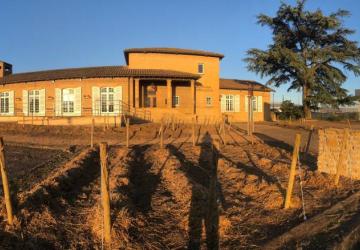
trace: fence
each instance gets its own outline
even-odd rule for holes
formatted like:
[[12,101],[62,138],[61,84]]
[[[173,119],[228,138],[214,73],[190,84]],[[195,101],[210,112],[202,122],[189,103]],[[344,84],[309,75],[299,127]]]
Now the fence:
[[94,101],[91,106],[81,106],[80,111],[73,106],[64,108],[63,104],[60,108],[55,107],[55,104],[51,106],[47,106],[42,114],[28,111],[26,115],[22,108],[16,107],[13,108],[13,113],[6,115],[6,117],[17,117],[19,122],[27,123],[31,123],[35,120],[52,120],[76,117],[115,117],[129,116],[140,120],[151,121],[151,112],[148,110],[136,108],[120,100],[115,100],[111,102],[104,102],[100,101]]

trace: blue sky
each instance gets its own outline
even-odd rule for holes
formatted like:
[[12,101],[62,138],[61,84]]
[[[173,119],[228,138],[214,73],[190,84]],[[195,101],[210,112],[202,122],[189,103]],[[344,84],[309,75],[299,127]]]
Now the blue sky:
[[[254,73],[247,71],[246,64],[242,61],[248,49],[253,48],[265,49],[271,41],[271,34],[269,30],[256,24],[256,16],[260,13],[274,15],[281,1],[273,0],[200,0],[196,1],[192,0],[120,0],[116,1],[82,0],[28,0],[1,0],[0,9],[0,15],[2,22],[0,37],[0,60],[6,61],[13,64],[15,72],[19,72],[58,68],[125,64],[122,52],[124,48],[133,47],[156,47],[161,46],[200,49],[223,53],[225,57],[221,64],[221,76],[227,78],[250,79],[265,83],[267,79],[262,79]],[[312,9],[321,8],[326,14],[341,8],[349,10],[353,13],[350,18],[345,19],[346,26],[358,31],[350,38],[360,42],[360,0],[308,0],[306,7]],[[276,89],[275,101],[281,101],[283,97],[298,103],[301,96],[295,92],[286,92],[287,86]],[[360,79],[350,74],[344,86],[353,93],[355,88],[360,88]],[[288,1],[284,1],[293,4],[295,0]]]

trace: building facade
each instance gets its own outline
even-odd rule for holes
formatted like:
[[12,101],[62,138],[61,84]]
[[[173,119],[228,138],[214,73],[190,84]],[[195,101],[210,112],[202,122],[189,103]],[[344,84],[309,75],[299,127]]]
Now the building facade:
[[12,74],[12,64],[0,62],[0,122],[6,122],[10,121],[17,122],[44,124],[89,124],[93,118],[103,122],[103,117],[110,118],[110,122],[117,122],[117,117],[126,115],[149,121],[158,121],[165,117],[175,117],[189,122],[196,115],[201,120],[215,121],[226,115],[231,121],[246,121],[248,116],[248,109],[253,110],[254,121],[270,120],[270,89],[257,82],[232,79],[220,79],[220,62],[224,55],[217,53],[194,50],[167,48],[136,48],[123,51],[127,66],[109,66],[52,70]]

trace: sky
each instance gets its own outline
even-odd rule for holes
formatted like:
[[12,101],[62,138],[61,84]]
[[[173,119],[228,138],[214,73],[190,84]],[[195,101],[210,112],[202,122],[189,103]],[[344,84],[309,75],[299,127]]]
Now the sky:
[[[126,0],[109,0],[105,1],[93,0],[0,0],[0,15],[2,22],[0,37],[0,60],[13,64],[14,73],[61,68],[112,65],[126,65],[122,49],[137,47],[174,47],[205,50],[222,53],[226,56],[221,63],[221,77],[251,80],[266,83],[267,78],[261,78],[253,72],[247,70],[246,64],[243,60],[246,56],[246,51],[252,48],[266,49],[272,40],[271,32],[268,28],[259,26],[256,22],[256,16],[261,13],[274,16],[280,4],[278,0]],[[340,8],[350,10],[352,15],[344,20],[345,26],[358,31],[349,38],[360,42],[360,0],[307,0],[306,9],[314,10],[320,8],[327,14],[335,11]],[[296,103],[301,103],[301,95],[296,92],[287,92],[288,84],[278,88],[273,88],[276,92],[274,93],[275,103],[284,99],[290,99]],[[355,88],[360,88],[360,79],[349,73],[344,86],[353,94]],[[296,0],[284,0],[284,2],[294,4]]]

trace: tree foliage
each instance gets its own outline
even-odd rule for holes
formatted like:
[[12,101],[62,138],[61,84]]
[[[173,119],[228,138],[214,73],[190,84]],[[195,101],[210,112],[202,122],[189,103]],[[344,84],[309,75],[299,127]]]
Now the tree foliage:
[[280,107],[281,111],[280,115],[279,113],[279,118],[283,120],[288,119],[292,119],[294,120],[299,119],[304,116],[303,115],[302,107],[301,106],[297,106],[289,100],[286,100],[282,102]]
[[343,18],[350,15],[348,11],[342,10],[326,15],[320,10],[312,11],[304,10],[305,0],[298,0],[295,7],[282,3],[275,17],[260,14],[257,18],[260,25],[269,27],[273,34],[273,43],[269,45],[267,50],[253,49],[248,50],[246,60],[249,70],[257,73],[262,77],[270,77],[268,84],[278,86],[283,84],[290,83],[288,90],[302,91],[304,112],[307,118],[311,117],[310,109],[316,109],[319,104],[326,104],[336,107],[342,104],[353,104],[354,98],[341,85],[347,80],[346,72],[352,72],[356,76],[360,76],[360,50],[356,41],[350,41],[347,37],[355,32],[343,26]]

